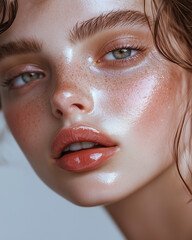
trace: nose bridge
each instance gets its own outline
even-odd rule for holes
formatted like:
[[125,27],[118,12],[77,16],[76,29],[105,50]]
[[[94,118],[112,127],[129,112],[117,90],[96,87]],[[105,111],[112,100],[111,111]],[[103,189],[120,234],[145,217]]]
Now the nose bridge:
[[57,117],[59,117],[75,112],[83,112],[83,113],[92,111],[94,105],[92,96],[88,84],[85,84],[85,79],[80,79],[80,74],[79,76],[75,74],[71,73],[66,76],[66,74],[62,74],[62,76],[58,76],[56,81],[54,81],[54,86],[53,90],[51,94],[51,105],[53,114]]

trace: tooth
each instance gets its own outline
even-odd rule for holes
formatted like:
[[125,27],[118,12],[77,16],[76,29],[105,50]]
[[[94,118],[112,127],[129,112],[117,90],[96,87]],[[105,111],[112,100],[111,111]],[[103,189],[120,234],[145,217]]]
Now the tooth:
[[82,149],[82,144],[80,143],[74,143],[70,145],[69,148],[70,151],[76,151]]
[[83,149],[92,148],[95,144],[92,142],[82,142],[82,147]]
[[88,149],[100,144],[92,142],[76,142],[78,143],[74,143],[66,147],[63,151],[64,154],[64,152],[73,151],[77,151],[83,149]]

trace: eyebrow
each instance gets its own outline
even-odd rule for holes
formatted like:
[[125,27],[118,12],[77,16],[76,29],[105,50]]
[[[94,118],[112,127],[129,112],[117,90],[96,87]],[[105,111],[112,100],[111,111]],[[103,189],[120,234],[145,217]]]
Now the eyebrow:
[[92,36],[100,31],[107,30],[117,27],[130,26],[135,26],[135,25],[143,27],[148,27],[152,24],[152,20],[150,17],[143,13],[139,11],[127,10],[118,10],[116,11],[112,11],[108,13],[99,15],[98,17],[94,17],[86,21],[81,22],[76,24],[70,33],[70,41],[73,43],[84,40],[85,39]]
[[1,60],[6,57],[19,54],[36,53],[37,53],[41,52],[42,48],[42,43],[37,41],[38,40],[32,39],[20,39],[22,40],[13,41],[6,43],[0,46],[0,60]]

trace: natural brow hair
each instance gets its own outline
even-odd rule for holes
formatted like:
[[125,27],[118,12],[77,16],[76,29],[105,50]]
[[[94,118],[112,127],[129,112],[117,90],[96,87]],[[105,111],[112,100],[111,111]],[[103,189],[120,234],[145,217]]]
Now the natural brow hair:
[[100,15],[87,20],[82,22],[77,22],[73,29],[70,32],[70,40],[75,43],[78,39],[80,41],[87,37],[94,35],[94,34],[103,30],[107,30],[115,27],[124,26],[133,26],[137,25],[142,27],[143,26],[149,26],[147,25],[151,22],[148,16],[148,19],[145,14],[138,11],[130,10],[114,10],[108,13],[103,13]]

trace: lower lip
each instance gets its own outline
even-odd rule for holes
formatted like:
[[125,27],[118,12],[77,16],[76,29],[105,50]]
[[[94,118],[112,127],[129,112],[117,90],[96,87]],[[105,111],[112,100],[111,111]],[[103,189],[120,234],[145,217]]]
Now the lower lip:
[[96,168],[100,166],[107,161],[108,161],[113,154],[118,151],[118,147],[108,147],[104,148],[97,148],[93,149],[83,150],[77,152],[71,153],[65,155],[59,159],[56,160],[56,164],[61,168],[67,171],[76,172],[81,172],[91,170]]

